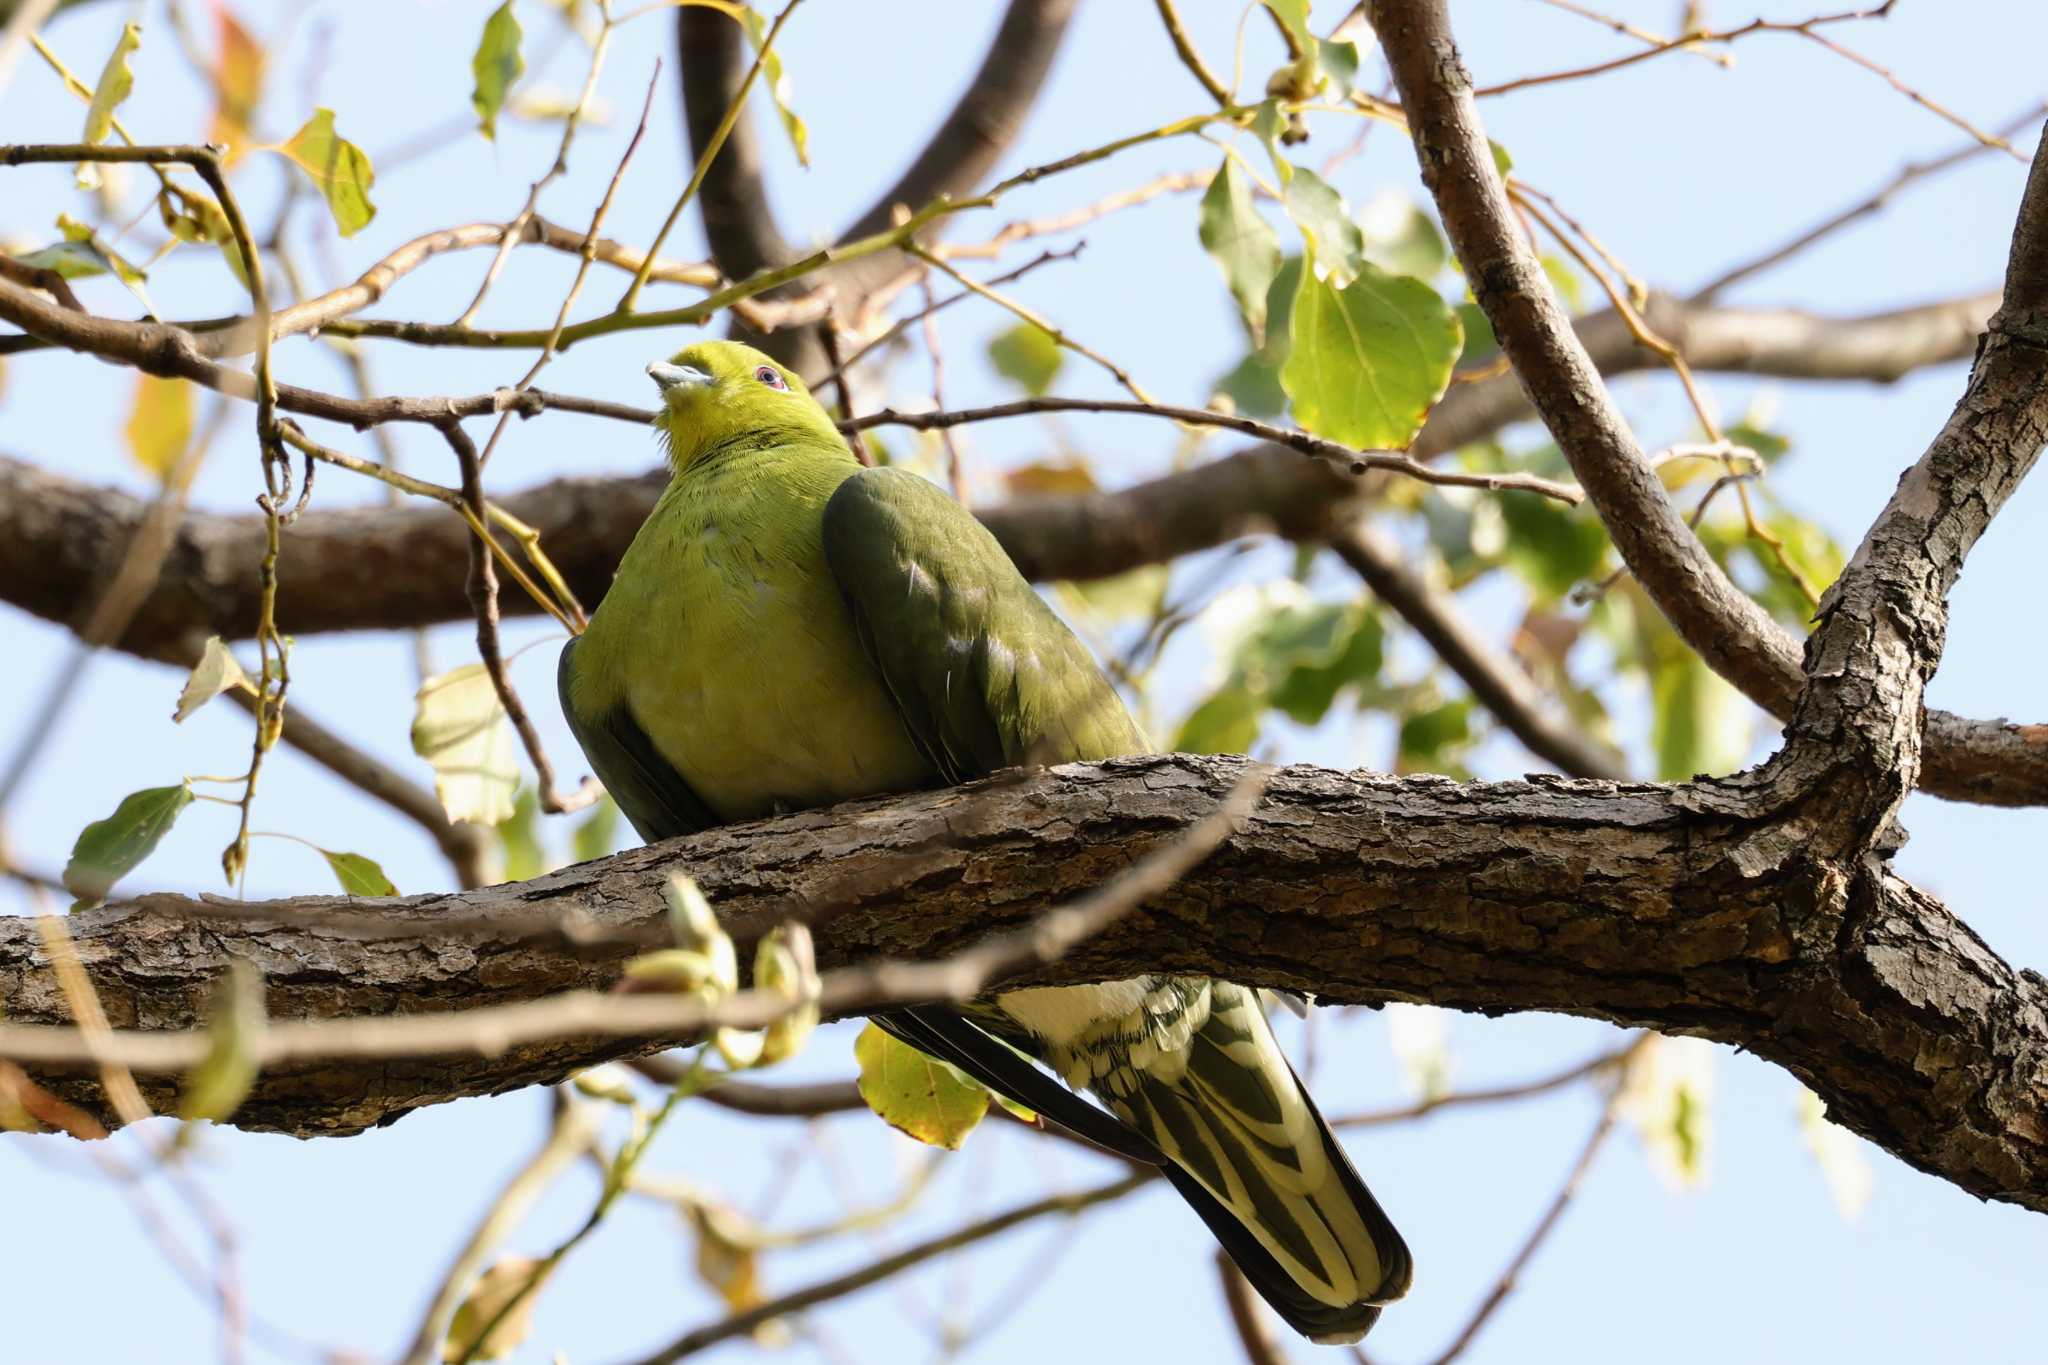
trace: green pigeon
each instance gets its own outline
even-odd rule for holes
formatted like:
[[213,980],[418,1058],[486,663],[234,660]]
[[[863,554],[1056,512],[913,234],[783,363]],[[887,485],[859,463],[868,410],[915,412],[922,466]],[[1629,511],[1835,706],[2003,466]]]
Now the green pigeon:
[[[1146,739],[1088,651],[1024,579],[988,530],[936,486],[907,470],[863,467],[799,378],[754,348],[707,341],[647,368],[663,395],[658,427],[673,478],[626,553],[590,628],[562,652],[558,683],[566,716],[589,761],[643,838],[653,841],[784,811],[969,781],[1011,766],[1093,760],[1150,751]],[[904,1007],[875,1016],[881,1028],[1099,1145],[1162,1170],[1276,1312],[1314,1341],[1355,1342],[1411,1283],[1410,1255],[1277,1047],[1255,990],[1215,979],[1154,975],[1093,985],[1009,990],[963,1007]]]

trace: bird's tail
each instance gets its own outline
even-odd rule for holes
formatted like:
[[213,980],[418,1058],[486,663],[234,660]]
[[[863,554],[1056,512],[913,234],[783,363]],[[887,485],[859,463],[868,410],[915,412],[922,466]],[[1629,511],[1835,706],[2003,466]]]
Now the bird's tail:
[[1411,1284],[1412,1266],[1407,1246],[1353,1167],[1276,1044],[1253,990],[1212,981],[1208,1018],[1194,1031],[1185,1050],[1147,1059],[1102,1088],[1108,1107],[1167,1156],[1164,1173],[1199,1214],[1250,1282],[1285,1321],[1311,1340],[1327,1343],[1355,1342],[1373,1325],[1383,1305],[1402,1296]]

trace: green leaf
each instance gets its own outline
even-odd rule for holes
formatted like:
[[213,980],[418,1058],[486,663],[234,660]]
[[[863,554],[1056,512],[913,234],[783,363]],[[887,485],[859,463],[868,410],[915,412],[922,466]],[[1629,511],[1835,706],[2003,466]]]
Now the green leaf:
[[607,793],[600,797],[587,816],[575,825],[571,834],[573,861],[581,863],[607,856],[616,848],[620,818],[620,810],[615,800]]
[[1411,278],[1388,274],[1375,266],[1363,263],[1355,281],[1342,291],[1304,272],[1291,319],[1291,348],[1279,374],[1298,421],[1313,433],[1359,448],[1404,448],[1415,438],[1430,408],[1444,392],[1463,341],[1458,319],[1434,290]]
[[247,267],[224,210],[209,196],[186,188],[173,182],[158,193],[157,202],[160,219],[172,236],[181,241],[197,243],[211,242],[217,245],[233,275],[245,289],[249,287]]
[[1354,604],[1345,608],[1341,647],[1326,662],[1299,661],[1270,693],[1269,704],[1302,725],[1315,725],[1323,719],[1346,686],[1365,686],[1377,680],[1384,663],[1384,628],[1376,613]]
[[267,1023],[263,978],[256,968],[244,959],[230,958],[227,974],[217,983],[210,1009],[208,1053],[184,1080],[178,1113],[186,1121],[228,1119],[247,1097],[260,1071],[259,1048]]
[[1463,748],[1473,738],[1470,725],[1471,701],[1467,698],[1459,698],[1410,715],[1403,720],[1399,733],[1399,771],[1442,770],[1451,766],[1455,752]]
[[1315,39],[1309,28],[1310,0],[1263,0],[1264,4],[1285,26],[1295,45],[1306,51],[1312,50]]
[[1365,258],[1390,274],[1412,276],[1427,283],[1441,273],[1450,260],[1448,248],[1434,220],[1403,193],[1391,189],[1373,197],[1359,214],[1365,242]]
[[506,0],[488,16],[471,62],[474,84],[471,100],[480,121],[480,130],[487,139],[495,139],[496,119],[505,102],[509,90],[524,72],[525,65],[521,51],[523,33],[511,0]]
[[757,53],[767,51],[761,68],[771,99],[784,126],[800,165],[809,168],[807,124],[792,110],[790,85],[779,52],[765,48],[768,20],[750,7],[741,10],[741,20]]
[[1301,233],[1316,274],[1325,277],[1333,287],[1341,289],[1356,279],[1363,260],[1364,239],[1356,223],[1351,220],[1340,194],[1316,174],[1302,166],[1294,166],[1285,180],[1282,204]]
[[64,278],[81,278],[111,272],[140,300],[153,316],[156,310],[144,286],[147,275],[100,240],[90,226],[66,214],[60,214],[55,222],[63,238],[59,243],[16,257],[20,262],[35,268],[51,269]]
[[437,795],[450,821],[468,820],[495,826],[512,815],[519,777],[512,731],[486,669],[480,664],[468,664],[427,679],[418,691],[411,738],[414,751],[433,765]]
[[1174,751],[1192,753],[1247,753],[1258,739],[1265,698],[1253,692],[1241,674],[1235,676],[1203,702],[1185,719],[1171,746]]
[[1527,494],[1511,493],[1496,498],[1507,532],[1504,557],[1542,601],[1556,601],[1599,573],[1605,559],[1609,542],[1601,522],[1589,508],[1567,508],[1552,500]]
[[286,144],[275,149],[299,166],[323,193],[341,236],[352,236],[374,218],[376,209],[367,196],[375,178],[369,158],[360,148],[335,134],[333,110],[320,107]]
[[1321,71],[1327,74],[1337,87],[1337,95],[1348,94],[1356,88],[1361,59],[1359,47],[1355,42],[1343,39],[1334,40],[1314,38],[1313,47]]
[[114,884],[150,855],[184,809],[195,800],[189,782],[172,786],[139,790],[125,797],[108,818],[88,824],[78,837],[62,876],[63,884],[83,902],[98,903]]
[[528,880],[549,871],[549,861],[538,837],[538,802],[535,788],[523,785],[518,791],[511,815],[494,826],[502,847],[504,866],[503,873],[505,881],[514,882]]
[[1268,293],[1283,264],[1277,235],[1255,207],[1248,182],[1233,160],[1227,156],[1201,201],[1198,231],[1201,243],[1220,268],[1233,298],[1237,301],[1255,347],[1264,345]]
[[211,700],[231,688],[241,687],[253,694],[255,690],[237,661],[219,636],[208,638],[203,649],[201,660],[195,665],[180,695],[172,719],[179,723]]
[[138,373],[134,400],[124,432],[131,453],[139,465],[162,482],[167,481],[190,440],[193,426],[192,386],[184,380]]
[[400,893],[378,863],[363,855],[354,853],[329,851],[323,848],[321,852],[347,895],[384,897],[395,896]]
[[1159,611],[1170,577],[1168,565],[1146,565],[1108,578],[1061,584],[1063,599],[1071,597],[1092,614],[1107,623],[1154,616]]
[[1678,651],[1654,671],[1652,682],[1652,739],[1661,780],[1683,781],[1698,775],[1723,775],[1737,768],[1748,750],[1749,730],[1743,696],[1689,650]]
[[1016,383],[1032,396],[1042,396],[1048,391],[1064,362],[1064,352],[1049,332],[1033,323],[1022,322],[992,338],[988,345],[988,357],[998,373]]
[[1499,142],[1489,139],[1489,148],[1498,173],[1504,178],[1510,174],[1514,163],[1512,158],[1508,152]]
[[956,1151],[986,1112],[990,1092],[952,1066],[929,1057],[867,1022],[856,1040],[854,1051],[859,1070],[857,1086],[867,1105],[887,1123],[919,1141]]
[[[110,133],[115,110],[132,92],[134,80],[129,60],[138,47],[141,39],[140,25],[132,22],[126,24],[103,69],[93,93],[84,122],[81,141],[89,145],[96,145],[104,141]],[[95,190],[102,184],[102,174],[96,162],[80,162],[75,173],[75,183],[80,190]]]

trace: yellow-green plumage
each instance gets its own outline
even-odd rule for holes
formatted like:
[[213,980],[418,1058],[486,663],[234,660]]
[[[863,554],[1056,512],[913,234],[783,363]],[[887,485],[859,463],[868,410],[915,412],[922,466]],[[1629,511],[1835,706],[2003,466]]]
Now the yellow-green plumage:
[[[985,527],[933,485],[903,470],[861,470],[826,414],[794,378],[761,353],[733,343],[701,343],[648,370],[665,391],[661,429],[675,477],[631,546],[587,632],[563,652],[560,681],[565,713],[592,763],[644,838],[657,839],[772,812],[973,779],[1006,766],[1103,758],[1146,751],[1145,739],[1085,648],[1023,579]],[[1018,990],[957,1010],[921,1006],[876,1016],[881,1026],[1119,1153],[1160,1165],[1265,1296],[1299,1330],[1320,1340],[1355,1340],[1409,1284],[1409,1255],[1277,1049],[1254,992],[1227,982],[1150,975],[1101,985]],[[1114,1119],[1072,1095],[1003,1044],[1030,1054],[1102,1099]]]

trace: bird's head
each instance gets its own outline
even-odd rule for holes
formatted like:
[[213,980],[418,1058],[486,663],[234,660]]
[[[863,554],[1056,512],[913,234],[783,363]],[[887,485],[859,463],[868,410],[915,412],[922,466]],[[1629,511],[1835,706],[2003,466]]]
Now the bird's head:
[[832,420],[797,375],[754,347],[731,341],[700,342],[646,368],[662,393],[662,406],[656,421],[672,467],[678,474],[715,452],[821,441],[844,450],[844,443]]

